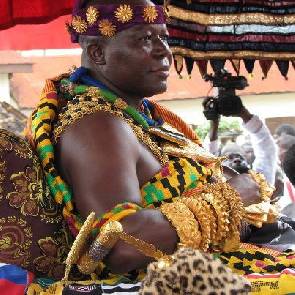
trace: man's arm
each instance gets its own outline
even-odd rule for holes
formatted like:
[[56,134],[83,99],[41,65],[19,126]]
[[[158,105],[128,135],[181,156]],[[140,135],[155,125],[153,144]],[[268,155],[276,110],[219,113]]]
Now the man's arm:
[[272,136],[269,130],[259,117],[251,114],[244,106],[240,115],[243,121],[243,127],[248,131],[250,135],[255,157],[255,159],[252,165],[252,169],[257,172],[263,173],[269,183],[274,186],[275,180],[276,169],[277,163],[277,150],[276,145]]
[[[209,120],[210,122],[210,126],[209,133],[206,137],[204,143],[205,146],[207,150],[214,155],[218,155],[219,151],[218,140],[218,132],[219,122],[220,118],[219,117],[213,120]],[[208,104],[212,100],[211,98],[207,98],[202,102],[204,110],[209,106],[207,106]],[[209,143],[208,140],[208,135],[209,137]]]
[[[78,124],[71,125],[62,135],[56,148],[58,163],[62,175],[72,189],[76,206],[81,215],[85,217],[93,210],[98,216],[111,209],[117,204],[126,201],[141,204],[140,187],[152,177],[160,169],[160,165],[146,148],[139,144],[136,137],[129,125],[120,119],[106,113],[98,113],[82,118]],[[149,209],[144,209],[121,220],[124,231],[153,245],[168,254],[172,254],[176,248],[178,237],[175,230],[159,210]],[[119,240],[106,259],[107,265],[113,273],[123,273],[144,267],[149,263],[150,259],[141,254],[134,248]],[[239,175],[232,178],[229,182],[240,194],[244,202],[251,202],[259,197],[259,190],[257,184],[247,175]],[[144,163],[139,163],[142,151],[144,149],[146,158]]]
[[219,119],[215,119],[217,120],[212,120],[210,121],[209,138],[210,139],[209,146],[209,151],[214,155],[218,155],[219,151],[218,136]]
[[[105,113],[97,113],[86,117],[70,127],[63,134],[57,147],[60,161],[59,165],[63,175],[73,190],[74,200],[80,214],[85,217],[92,211],[99,215],[110,210],[117,204],[126,201],[141,204],[140,187],[143,183],[139,183],[137,174],[142,172],[137,171],[141,146],[129,125],[120,119]],[[125,232],[153,244],[164,252],[172,254],[175,250],[178,239],[176,232],[167,219],[157,210],[145,209],[121,220]],[[107,259],[108,266],[115,273],[124,273],[145,266],[150,260],[133,248],[120,241],[113,249]],[[160,164],[153,158],[148,167],[141,169],[144,174],[141,178],[147,181],[159,170]]]

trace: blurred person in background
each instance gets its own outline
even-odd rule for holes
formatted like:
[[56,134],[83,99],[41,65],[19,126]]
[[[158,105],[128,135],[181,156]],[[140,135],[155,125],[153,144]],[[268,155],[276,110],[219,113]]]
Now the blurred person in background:
[[[287,151],[295,144],[295,136],[286,133],[286,132],[282,132],[280,133],[276,133],[277,139],[276,138],[278,148],[279,160],[279,168],[282,169],[283,175],[284,190],[283,195],[279,202],[280,206],[283,208],[287,206],[291,203],[295,203],[295,193],[294,182],[293,182],[289,179],[290,173],[287,174],[283,163],[285,163],[285,156],[287,155]],[[289,125],[287,125],[288,129],[285,128],[284,130],[290,131],[291,130]],[[279,130],[283,129],[282,128],[279,127]],[[281,126],[285,126],[285,125],[281,125]]]
[[[242,147],[235,143],[227,143],[222,149],[220,154],[228,158],[222,163],[240,173],[247,173],[250,168],[257,172],[263,173],[269,184],[274,185],[275,183],[275,178],[277,162],[277,150],[275,142],[269,130],[262,120],[258,116],[251,113],[249,111],[243,104],[240,97],[236,96],[235,99],[231,105],[231,109],[227,109],[227,116],[232,117],[238,117],[242,119],[244,129],[249,133],[251,141],[251,145],[248,143]],[[219,116],[216,120],[211,120],[210,124],[209,139],[210,137],[209,151],[214,154],[218,154],[219,145],[218,142],[218,136]],[[209,99],[205,99],[203,105],[205,109],[208,105]]]

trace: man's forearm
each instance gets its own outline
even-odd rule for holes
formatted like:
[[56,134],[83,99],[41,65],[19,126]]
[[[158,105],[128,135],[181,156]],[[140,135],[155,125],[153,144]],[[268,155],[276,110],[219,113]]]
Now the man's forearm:
[[[176,250],[176,246],[178,242],[178,237],[176,232],[170,223],[159,210],[145,209],[125,218],[121,221],[124,231],[148,243],[152,244],[157,248],[167,254],[172,254]],[[125,273],[135,269],[144,268],[153,259],[147,257],[131,246],[122,241],[119,241],[105,260],[107,265],[113,273]]]
[[210,121],[210,126],[209,137],[211,142],[214,141],[216,141],[218,138],[218,131],[219,123],[219,119],[215,120]]

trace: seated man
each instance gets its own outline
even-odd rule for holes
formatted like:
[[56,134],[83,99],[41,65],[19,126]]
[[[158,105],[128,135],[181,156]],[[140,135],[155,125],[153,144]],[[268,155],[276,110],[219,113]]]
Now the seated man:
[[[73,237],[77,237],[67,260],[68,264],[77,263],[81,270],[88,269],[79,258],[88,257],[95,263],[95,271],[99,279],[113,278],[135,280],[142,278],[141,272],[159,253],[172,254],[179,247],[198,249],[206,251],[226,251],[237,250],[240,245],[240,234],[248,226],[241,220],[247,215],[242,208],[260,201],[261,181],[248,175],[234,175],[226,183],[220,181],[220,160],[205,151],[193,131],[179,118],[157,104],[144,98],[166,91],[172,57],[167,42],[167,33],[163,8],[147,0],[107,1],[96,0],[92,1],[77,1],[72,22],[69,26],[73,41],[79,41],[82,48],[82,67],[46,82],[39,105],[32,115],[32,134],[26,134],[38,153],[52,197],[62,208],[62,214]],[[52,277],[55,267],[55,256],[66,249],[63,245],[69,240],[65,238],[57,245],[56,240],[43,246],[43,260],[39,259],[39,267],[50,264],[50,271],[43,274]],[[110,221],[120,222],[127,240],[130,235],[129,244],[120,240],[108,247],[100,238]],[[97,217],[93,223],[89,216],[92,211]],[[174,127],[174,131],[166,129],[163,122]],[[84,229],[89,222],[92,236]],[[245,266],[241,273],[249,273],[249,265]],[[226,284],[234,287],[236,278]],[[218,272],[224,271],[222,267],[217,267]],[[134,248],[138,243],[143,246]],[[92,273],[84,270],[83,274]],[[30,261],[36,258],[31,256]],[[145,254],[140,253],[146,249]]]

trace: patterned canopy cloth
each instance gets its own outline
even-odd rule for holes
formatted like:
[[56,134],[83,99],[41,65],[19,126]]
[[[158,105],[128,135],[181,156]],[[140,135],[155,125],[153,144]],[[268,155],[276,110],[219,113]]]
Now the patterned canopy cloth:
[[242,1],[228,0],[224,1],[212,0],[205,1],[193,0],[189,1],[181,0],[172,0],[167,2],[166,8],[169,16],[168,26],[170,35],[169,43],[175,56],[176,69],[181,73],[183,60],[179,57],[184,57],[188,72],[191,73],[195,59],[202,73],[206,70],[206,65],[200,61],[205,60],[210,60],[214,69],[222,68],[226,60],[231,60],[236,71],[239,72],[240,62],[242,59],[249,73],[253,72],[254,60],[261,60],[260,64],[265,76],[275,60],[283,76],[287,75],[290,61],[295,61],[295,1],[270,1],[246,0]]

